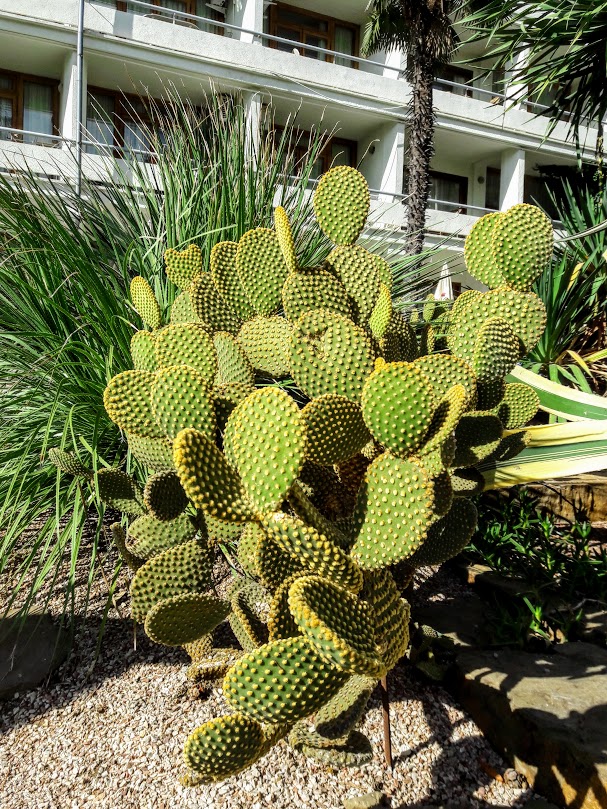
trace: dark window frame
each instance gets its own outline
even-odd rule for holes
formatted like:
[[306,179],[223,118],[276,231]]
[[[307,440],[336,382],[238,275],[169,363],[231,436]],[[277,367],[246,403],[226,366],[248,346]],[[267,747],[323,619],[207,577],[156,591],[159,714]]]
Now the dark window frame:
[[[13,110],[11,124],[11,128],[23,130],[24,110],[24,86],[27,82],[51,87],[52,91],[51,99],[52,103],[51,109],[52,133],[36,133],[42,136],[52,135],[56,136],[60,135],[59,124],[59,80],[32,74],[27,74],[1,69],[0,76],[8,77],[14,81],[14,89],[10,90],[0,88],[0,98],[12,100],[13,104]],[[21,142],[22,136],[17,133],[12,133],[10,137],[14,142]]]
[[[327,50],[336,51],[335,44],[335,25],[349,29],[353,32],[354,37],[353,54],[344,53],[342,58],[351,60],[351,67],[358,70],[358,64],[356,60],[359,55],[360,28],[356,24],[323,14],[287,4],[278,2],[269,7],[269,32],[271,36],[280,36],[277,32],[279,26],[289,27],[288,23],[281,23],[279,17],[280,11],[289,11],[320,20],[327,23],[327,32],[320,32],[311,28],[305,30],[303,26],[299,28],[315,36],[320,36],[326,33],[327,45]],[[334,64],[336,56],[331,54],[326,54],[325,62]],[[303,41],[297,41],[293,40],[293,47],[300,45],[304,50],[307,44]],[[278,50],[278,43],[270,40],[269,46]]]
[[[154,126],[153,115],[147,110],[138,110],[134,113],[132,107],[137,103],[156,105],[162,110],[162,103],[154,99],[134,94],[128,94],[118,90],[89,85],[87,89],[87,98],[86,119],[88,123],[88,106],[89,96],[100,95],[113,98],[114,102],[114,110],[112,114],[112,128],[114,140],[112,148],[100,142],[99,148],[111,148],[113,156],[118,157],[124,156],[125,123],[131,122],[136,123],[143,122],[144,125],[149,125],[152,130]],[[90,143],[86,147],[95,148],[94,144]],[[141,152],[147,151],[142,143]],[[147,155],[146,159],[153,159],[152,155]]]
[[[469,178],[465,176],[453,174],[434,170],[430,170],[429,175],[431,179],[434,178],[457,183],[459,187],[459,199],[457,203],[444,200],[442,202],[449,206],[444,212],[467,214]],[[459,204],[461,208],[457,210],[453,209]],[[435,210],[442,210],[439,207]]]
[[443,76],[436,76],[433,85],[435,89],[455,94],[455,88],[449,85],[444,84],[445,81],[450,81],[455,83],[464,85],[468,88],[462,97],[472,98],[474,89],[473,85],[468,83],[474,81],[474,72],[470,69],[457,67],[452,65],[443,65],[440,70],[446,73],[459,74],[466,81],[460,81],[456,78],[450,78]]
[[[331,168],[332,160],[332,146],[341,146],[350,150],[350,165],[355,168],[358,164],[358,142],[354,140],[333,136],[326,141],[321,152],[318,156],[318,160],[322,160],[322,166],[321,175],[325,173]],[[311,134],[308,130],[295,130],[293,136],[296,141],[294,148],[296,161],[299,161],[308,150],[309,139]],[[277,135],[281,135],[285,128],[280,125],[274,125],[271,130],[270,134],[274,139],[275,143],[278,139]]]

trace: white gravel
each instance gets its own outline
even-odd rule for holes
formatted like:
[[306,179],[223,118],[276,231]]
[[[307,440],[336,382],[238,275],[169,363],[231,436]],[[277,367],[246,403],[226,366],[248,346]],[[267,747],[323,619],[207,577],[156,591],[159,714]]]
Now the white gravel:
[[[423,682],[403,666],[389,673],[394,769],[390,773],[383,760],[381,711],[378,695],[374,695],[362,730],[369,736],[375,751],[374,761],[359,769],[332,770],[293,751],[284,741],[248,771],[216,785],[191,788],[180,785],[182,743],[192,728],[227,710],[219,687],[202,699],[193,698],[185,674],[187,655],[153,645],[139,629],[134,650],[132,624],[111,610],[99,659],[92,670],[105,586],[102,577],[96,583],[90,622],[78,632],[73,655],[44,686],[0,704],[0,808],[5,809],[198,809],[266,809],[322,809],[340,809],[343,799],[375,790],[384,791],[393,809],[421,809],[425,807],[522,807],[533,795],[492,750],[476,726],[441,687]],[[117,604],[124,617],[127,612],[127,574],[122,572],[119,586],[123,600]],[[105,567],[111,570],[111,557]]]

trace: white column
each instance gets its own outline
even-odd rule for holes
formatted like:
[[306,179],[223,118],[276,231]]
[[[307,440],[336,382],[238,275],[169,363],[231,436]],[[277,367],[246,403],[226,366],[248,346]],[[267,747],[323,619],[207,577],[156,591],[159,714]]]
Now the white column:
[[524,105],[523,99],[526,95],[528,89],[524,84],[518,83],[511,83],[516,75],[520,76],[525,63],[528,59],[529,54],[529,50],[525,50],[519,54],[510,62],[505,71],[505,86],[504,91],[507,107],[513,107],[517,109],[523,109]]
[[363,150],[371,143],[370,149],[362,162],[361,169],[371,188],[380,192],[379,200],[392,202],[396,195],[402,193],[402,185],[405,137],[404,124],[399,122],[385,125],[374,133],[374,137],[360,144]]
[[[234,0],[229,5],[226,17],[226,22],[230,24],[237,25],[250,31],[263,32],[264,16],[264,0]],[[239,39],[240,41],[252,43],[256,40],[252,34],[238,31],[231,31],[231,35],[233,39]]]
[[[66,57],[63,68],[62,79],[60,85],[59,116],[59,130],[62,137],[74,141],[77,137],[77,70],[76,53],[72,52]],[[86,59],[84,63],[82,88],[83,100],[83,113],[85,120],[86,118],[87,78]],[[68,149],[72,148],[74,144],[64,143],[63,148]],[[86,119],[83,123],[86,124]]]
[[486,187],[487,160],[475,162],[472,166],[471,182],[469,188],[469,202],[472,206],[479,207],[485,207]]
[[385,53],[383,76],[391,78],[398,79],[400,73],[404,68],[404,57],[402,51],[399,49],[394,49]]
[[505,210],[514,205],[524,201],[525,156],[524,150],[512,148],[504,151],[501,156],[500,197],[500,209]]

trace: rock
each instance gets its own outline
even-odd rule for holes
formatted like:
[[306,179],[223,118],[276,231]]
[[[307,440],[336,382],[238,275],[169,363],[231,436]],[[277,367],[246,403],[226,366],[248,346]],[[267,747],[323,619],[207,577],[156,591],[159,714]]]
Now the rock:
[[65,660],[69,651],[69,640],[66,633],[61,631],[48,613],[30,612],[24,620],[14,614],[0,620],[0,699],[9,699],[15,692],[33,689],[46,679],[50,673]]
[[489,608],[476,594],[472,593],[463,597],[456,597],[442,602],[433,602],[422,607],[414,607],[412,617],[413,621],[431,627],[443,635],[451,639],[456,646],[475,647],[486,645],[490,640],[486,627]]
[[379,791],[374,791],[361,796],[357,796],[352,798],[344,799],[343,803],[344,809],[375,809],[381,806],[385,803],[386,797],[384,793]]
[[582,618],[580,634],[580,639],[603,645],[607,645],[607,610],[593,610],[585,613]]
[[558,807],[554,804],[541,797],[535,797],[528,801],[525,805],[526,809],[558,809]]
[[528,487],[531,492],[539,496],[538,508],[548,511],[558,520],[574,521],[576,518],[588,520],[592,522],[604,520],[607,513],[607,471],[595,474],[583,474],[568,478],[546,481],[546,484],[535,484]]
[[566,643],[556,647],[553,654],[538,655],[516,650],[485,651],[463,650],[457,657],[454,676],[448,684],[456,696],[495,747],[500,750],[536,791],[558,805],[583,809],[605,809],[607,803],[607,651],[588,643]]

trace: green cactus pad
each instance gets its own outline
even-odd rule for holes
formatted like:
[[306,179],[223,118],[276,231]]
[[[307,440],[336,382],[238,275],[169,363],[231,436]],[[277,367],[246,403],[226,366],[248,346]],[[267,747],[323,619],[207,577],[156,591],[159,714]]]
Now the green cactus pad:
[[347,679],[348,675],[329,664],[320,656],[314,644],[302,636],[271,642],[243,656],[226,675],[223,685],[224,696],[232,707],[259,721],[273,724],[292,723],[314,713],[341,688]]
[[272,641],[294,637],[301,635],[301,631],[291,613],[289,608],[288,599],[290,586],[298,578],[305,574],[302,570],[290,576],[281,583],[274,593],[270,605],[268,616],[268,624],[269,640]]
[[453,461],[453,466],[458,468],[474,466],[492,454],[498,446],[502,437],[503,429],[499,418],[490,412],[482,411],[475,411],[465,414],[460,420],[455,431],[456,451]]
[[190,657],[193,662],[205,660],[213,653],[213,641],[212,634],[209,633],[191,642],[183,644],[183,648]]
[[255,565],[260,580],[267,589],[273,592],[287,579],[302,570],[304,566],[296,557],[282,549],[264,530],[255,548]]
[[212,557],[207,547],[194,540],[173,547],[147,561],[136,573],[130,586],[132,618],[137,622],[142,623],[150,610],[160,601],[187,593],[199,593],[209,588],[212,574]]
[[262,622],[254,610],[245,590],[240,590],[231,598],[232,611],[229,617],[230,625],[237,639],[246,653],[268,642],[268,630],[266,624]]
[[209,273],[202,273],[193,281],[189,291],[193,309],[197,317],[206,329],[211,333],[218,331],[226,331],[232,334],[237,334],[242,321],[223,299],[215,286]]
[[185,510],[189,502],[176,473],[172,471],[160,471],[149,477],[145,485],[143,496],[144,503],[150,513],[156,520],[167,521],[173,520]]
[[215,244],[211,251],[210,260],[210,270],[212,279],[223,300],[231,307],[239,318],[246,320],[254,315],[255,311],[248,300],[237,273],[236,264],[236,258],[238,242],[225,241]]
[[126,545],[126,534],[121,524],[117,522],[110,525],[110,533],[113,541],[119,553],[121,558],[126,564],[131,571],[135,572],[143,565],[145,560],[141,559],[130,552]]
[[365,570],[381,568],[408,558],[425,539],[429,522],[432,515],[432,486],[426,472],[416,464],[384,453],[370,465],[359,494],[355,514],[357,537],[351,552],[352,558]]
[[390,320],[382,337],[379,342],[381,356],[388,362],[397,362],[404,361],[409,362],[415,360],[418,355],[418,347],[416,335],[411,325],[407,322],[402,313],[392,308]]
[[241,535],[243,530],[243,523],[228,522],[218,519],[206,513],[204,519],[206,525],[209,541],[213,543],[222,542],[230,542],[237,541]]
[[465,469],[455,469],[451,474],[451,481],[454,497],[471,497],[481,493],[484,488],[484,477],[473,467]]
[[130,286],[130,293],[132,302],[135,309],[145,324],[154,329],[158,329],[162,322],[162,317],[160,307],[153,291],[147,280],[140,276],[137,276],[132,279]]
[[238,335],[238,339],[253,367],[261,372],[277,378],[283,377],[290,374],[290,346],[293,327],[285,318],[279,316],[265,317],[260,316],[246,322],[242,326]]
[[214,443],[202,433],[192,429],[185,429],[178,434],[174,442],[174,463],[182,485],[186,493],[196,508],[202,509],[205,513],[225,522],[244,522],[254,518],[255,513],[249,503],[239,476],[229,464]]
[[147,614],[144,626],[146,634],[155,642],[167,646],[177,646],[192,642],[209,633],[224,620],[230,611],[230,604],[212,595],[197,593],[186,593],[173,596],[156,603]]
[[410,559],[409,562],[417,567],[432,565],[439,565],[460,553],[468,543],[476,528],[478,515],[474,504],[466,499],[456,497],[448,513],[429,528],[428,536],[422,545]]
[[158,438],[150,438],[133,434],[127,434],[129,448],[133,456],[145,466],[155,471],[159,471],[170,470],[174,468],[173,457],[172,442],[164,437]]
[[553,246],[553,229],[549,218],[536,206],[525,204],[519,204],[510,208],[498,218],[492,235],[492,250],[496,265],[507,286],[515,290],[528,291],[536,279],[547,267],[552,256]]
[[306,270],[290,274],[285,281],[282,291],[282,301],[286,317],[294,323],[306,312],[322,309],[349,317],[352,313],[352,307],[345,289],[338,279],[321,267],[315,267]]
[[229,417],[236,406],[251,393],[255,390],[255,386],[241,383],[223,383],[214,386],[212,392],[216,421],[219,431],[223,433]]
[[539,407],[540,402],[537,394],[530,386],[519,383],[508,383],[505,387],[503,399],[495,408],[495,412],[505,429],[514,430],[525,426],[535,415]]
[[349,539],[343,532],[339,530],[335,524],[324,516],[314,505],[304,492],[304,488],[300,482],[296,481],[289,493],[288,498],[289,504],[297,516],[321,534],[323,534],[336,546],[347,552],[351,543]]
[[182,290],[187,290],[196,276],[203,272],[203,267],[202,254],[200,248],[194,244],[190,244],[188,247],[180,251],[169,247],[164,253],[165,269],[168,278],[178,287]]
[[463,292],[456,298],[451,308],[450,315],[451,323],[454,325],[457,320],[464,315],[466,311],[473,309],[476,303],[483,300],[484,296],[484,293],[477,290],[470,289]]
[[357,240],[365,224],[370,209],[370,197],[368,185],[365,179],[356,169],[346,166],[339,166],[333,168],[322,176],[313,195],[313,205],[316,218],[323,233],[337,245],[351,245]]
[[279,507],[301,470],[304,460],[306,447],[305,424],[293,399],[282,389],[267,386],[252,393],[236,407],[230,416],[224,436],[224,447],[227,443],[229,434],[233,434],[232,449],[235,464],[251,502],[259,512],[270,511]]
[[277,311],[281,304],[281,290],[288,273],[288,266],[283,256],[278,237],[274,231],[266,228],[256,228],[247,232],[240,238],[236,256],[236,264],[238,276],[248,299],[257,313],[263,315],[270,315]]
[[431,423],[424,439],[424,444],[420,451],[421,456],[440,447],[443,443],[454,431],[467,406],[466,393],[463,385],[458,384],[450,388],[440,401],[433,414]]
[[373,254],[374,261],[380,277],[381,282],[391,291],[392,290],[393,282],[392,272],[388,263],[381,255]]
[[516,364],[519,358],[520,345],[518,338],[505,319],[496,317],[483,322],[476,339],[471,363],[478,382],[482,384],[498,380],[504,377]]
[[[230,648],[218,648],[193,659],[192,665],[187,669],[186,676],[195,683],[209,683],[223,678],[227,672],[242,655],[242,650]],[[189,649],[196,644],[186,644],[184,648],[190,653]]]
[[153,415],[151,401],[151,393],[155,375],[147,371],[135,370],[130,370],[121,373],[111,379],[104,392],[104,405],[110,419],[124,431],[151,438],[162,437],[162,432],[156,423]]
[[475,278],[490,288],[503,285],[504,280],[497,265],[493,251],[493,237],[497,223],[502,218],[503,214],[499,212],[494,212],[481,217],[474,225],[466,238],[464,248],[464,256],[467,270]]
[[377,683],[376,679],[360,675],[353,675],[337,694],[328,701],[317,713],[314,722],[316,736],[327,745],[340,741],[345,741],[347,737],[361,720],[370,697]]
[[375,632],[374,639],[387,670],[391,669],[406,652],[409,642],[410,605],[401,597],[393,576],[388,569],[365,572],[363,589],[361,593],[361,598],[372,607],[375,618],[374,628]]
[[303,521],[280,512],[264,516],[263,521],[264,530],[283,552],[291,555],[304,567],[316,573],[354,593],[358,592],[362,585],[362,574],[356,564],[324,535],[307,525]]
[[294,329],[291,341],[291,371],[297,385],[311,398],[330,393],[341,395],[359,402],[365,380],[373,369],[374,351],[370,340],[364,331],[347,318],[321,309],[303,315]]
[[250,766],[264,753],[264,732],[259,723],[240,713],[218,717],[201,725],[188,736],[184,746],[184,757],[186,765],[197,773],[202,783],[209,783],[222,780],[238,773]]
[[237,384],[252,387],[255,381],[254,370],[246,354],[241,346],[232,335],[227,332],[216,332],[213,337],[217,358],[218,368],[214,382],[215,386],[223,384]]
[[189,323],[170,325],[158,333],[155,341],[157,362],[160,369],[178,365],[189,366],[203,376],[206,383],[211,385],[217,371],[217,361],[215,349],[212,338],[208,335],[200,324]]
[[148,514],[144,514],[130,524],[127,535],[128,546],[130,551],[140,558],[148,559],[170,548],[193,539],[197,532],[196,527],[188,515],[182,514],[170,521],[160,521]]
[[345,397],[330,393],[315,398],[304,407],[301,414],[305,424],[307,439],[306,455],[312,461],[322,465],[339,464],[357,454],[367,444],[371,437],[365,424],[360,406]]
[[414,364],[422,370],[430,379],[438,401],[442,399],[454,385],[462,385],[466,393],[466,407],[471,406],[474,402],[476,394],[476,380],[473,370],[469,364],[458,357],[446,354],[434,354],[416,359]]
[[379,340],[384,336],[391,320],[392,312],[392,302],[389,288],[382,282],[380,285],[380,291],[374,308],[369,318],[369,327],[374,337]]
[[152,390],[152,406],[155,420],[167,437],[174,439],[179,432],[186,428],[194,428],[214,440],[216,429],[215,416],[210,384],[206,378],[192,367],[183,364],[164,368],[158,372]]
[[48,450],[48,458],[51,463],[63,472],[74,476],[89,479],[93,477],[93,470],[89,469],[80,461],[75,453],[66,451],[60,448],[56,447]]
[[277,206],[274,211],[274,221],[276,236],[285,262],[289,273],[294,273],[297,269],[297,261],[293,236],[289,219],[285,209],[281,206]]
[[450,509],[453,501],[453,491],[451,483],[451,479],[449,474],[446,470],[431,478],[431,483],[433,488],[434,510],[434,516],[435,518],[444,516]]
[[381,285],[379,273],[373,255],[361,246],[341,246],[334,249],[326,259],[326,268],[340,280],[354,304],[354,315],[353,319],[361,325],[369,319],[377,303]]
[[194,323],[199,322],[199,319],[194,311],[189,293],[183,292],[176,296],[171,308],[170,319],[170,324],[185,323]]
[[385,672],[383,661],[379,657],[374,638],[375,615],[371,607],[348,591],[318,576],[305,576],[297,579],[290,587],[288,601],[290,610],[297,624],[326,662],[351,674],[360,674],[371,677],[381,677]]
[[506,387],[503,379],[499,379],[488,383],[477,385],[477,396],[476,409],[481,410],[492,410],[500,403],[504,396]]
[[432,355],[435,350],[439,351],[436,342],[436,333],[431,324],[425,324],[419,336],[419,356]]
[[500,442],[495,450],[491,454],[484,458],[484,462],[504,462],[510,460],[515,457],[528,446],[530,439],[528,433],[523,431],[506,435]]
[[336,768],[349,767],[361,767],[371,761],[373,757],[373,750],[369,739],[362,733],[355,730],[351,732],[346,740],[335,743],[329,746],[319,746],[316,742],[318,735],[295,727],[288,738],[292,746],[308,757],[312,758],[327,766]]
[[131,339],[130,348],[134,369],[143,371],[154,372],[157,368],[154,341],[154,333],[144,330],[135,332]]
[[238,559],[245,573],[249,575],[259,577],[259,572],[257,568],[256,557],[258,544],[264,532],[257,523],[248,523],[245,527],[241,535],[239,540],[237,553]]
[[124,513],[137,516],[145,514],[145,508],[143,502],[143,492],[140,486],[131,476],[117,469],[104,468],[98,471],[96,477],[96,482],[100,500],[106,504]]
[[433,413],[437,404],[430,380],[416,364],[402,362],[400,363],[383,363],[369,376],[365,383],[362,395],[362,410],[365,421],[374,438],[398,457],[406,457],[411,454],[422,444],[432,422]]

